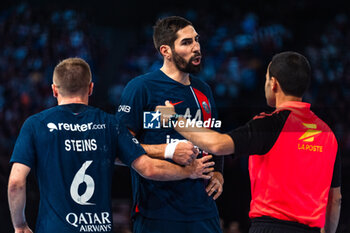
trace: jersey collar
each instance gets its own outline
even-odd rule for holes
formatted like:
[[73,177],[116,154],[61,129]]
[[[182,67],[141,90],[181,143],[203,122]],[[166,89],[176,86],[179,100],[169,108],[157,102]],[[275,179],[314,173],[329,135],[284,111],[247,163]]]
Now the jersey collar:
[[297,101],[289,101],[285,102],[278,106],[278,110],[280,108],[295,108],[310,109],[311,104],[305,102]]

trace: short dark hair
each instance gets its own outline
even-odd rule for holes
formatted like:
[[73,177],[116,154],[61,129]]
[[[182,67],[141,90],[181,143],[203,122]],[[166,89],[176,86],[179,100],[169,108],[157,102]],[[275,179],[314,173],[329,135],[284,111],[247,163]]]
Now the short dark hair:
[[182,29],[189,25],[193,26],[192,25],[192,23],[184,18],[183,18],[179,16],[172,16],[161,19],[159,19],[156,23],[153,28],[153,40],[155,48],[160,52],[160,47],[163,45],[169,45],[172,49],[174,45],[174,42],[177,38],[177,32]]
[[86,93],[91,82],[92,78],[90,67],[87,62],[80,58],[67,58],[62,61],[55,67],[53,75],[53,82],[58,88],[61,95],[66,96],[77,95]]
[[302,55],[296,52],[289,51],[275,54],[269,66],[269,78],[274,77],[276,78],[280,85],[282,90],[286,95],[290,95],[298,97],[302,97],[306,91],[310,84],[311,74],[311,68],[309,63],[307,59]]

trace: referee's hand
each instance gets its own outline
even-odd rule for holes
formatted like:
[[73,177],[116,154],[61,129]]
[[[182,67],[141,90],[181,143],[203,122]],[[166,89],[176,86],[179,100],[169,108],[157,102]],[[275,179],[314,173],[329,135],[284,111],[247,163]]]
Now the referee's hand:
[[172,115],[176,114],[174,106],[167,100],[166,102],[165,100],[165,105],[160,105],[156,106],[155,111],[159,111],[161,114],[161,122],[166,123],[164,124],[168,123],[169,119]]
[[214,194],[213,199],[215,200],[222,194],[223,190],[224,179],[222,174],[219,172],[215,171],[210,174],[212,177],[210,180],[210,181],[206,188],[206,192],[208,193],[208,196],[210,196]]

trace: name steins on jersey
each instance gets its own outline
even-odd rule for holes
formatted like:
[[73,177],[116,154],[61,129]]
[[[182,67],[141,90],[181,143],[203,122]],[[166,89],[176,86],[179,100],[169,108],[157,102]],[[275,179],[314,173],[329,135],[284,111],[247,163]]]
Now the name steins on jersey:
[[[53,123],[48,123],[47,126],[48,127],[50,132],[63,130],[66,131],[71,131],[84,132],[90,130],[102,130],[106,128],[105,124],[95,124],[92,122],[85,124],[58,123],[57,124],[57,125]],[[82,140],[76,139],[66,139],[64,142],[66,152],[67,151],[81,152],[90,151],[96,151],[97,149],[97,143],[96,139],[80,139]]]

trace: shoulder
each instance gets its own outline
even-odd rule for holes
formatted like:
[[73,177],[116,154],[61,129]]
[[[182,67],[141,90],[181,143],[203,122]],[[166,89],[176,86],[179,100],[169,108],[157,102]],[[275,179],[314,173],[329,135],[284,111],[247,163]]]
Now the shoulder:
[[284,125],[288,118],[291,113],[291,111],[287,109],[280,109],[270,113],[263,112],[255,116],[248,124],[252,124],[259,128],[267,130],[271,129],[276,129],[276,128],[280,129]]
[[55,106],[48,109],[42,111],[31,116],[26,119],[25,123],[28,124],[38,124],[38,123],[43,121],[51,116],[55,116],[59,110],[57,106]]
[[292,110],[284,109],[278,109],[280,110],[276,110],[271,113],[264,112],[260,113],[257,115],[253,117],[253,121],[254,120],[260,121],[259,120],[263,121],[274,120],[272,119],[281,120],[286,120],[289,115],[290,115],[291,111]]
[[99,108],[91,106],[89,106],[89,110],[88,114],[92,114],[98,117],[96,118],[99,119],[103,122],[116,124],[117,120],[115,116],[115,115],[109,113]]
[[132,79],[128,82],[127,86],[132,87],[141,87],[148,83],[150,81],[156,78],[157,76],[157,71],[153,71],[155,72],[150,72],[136,77]]

